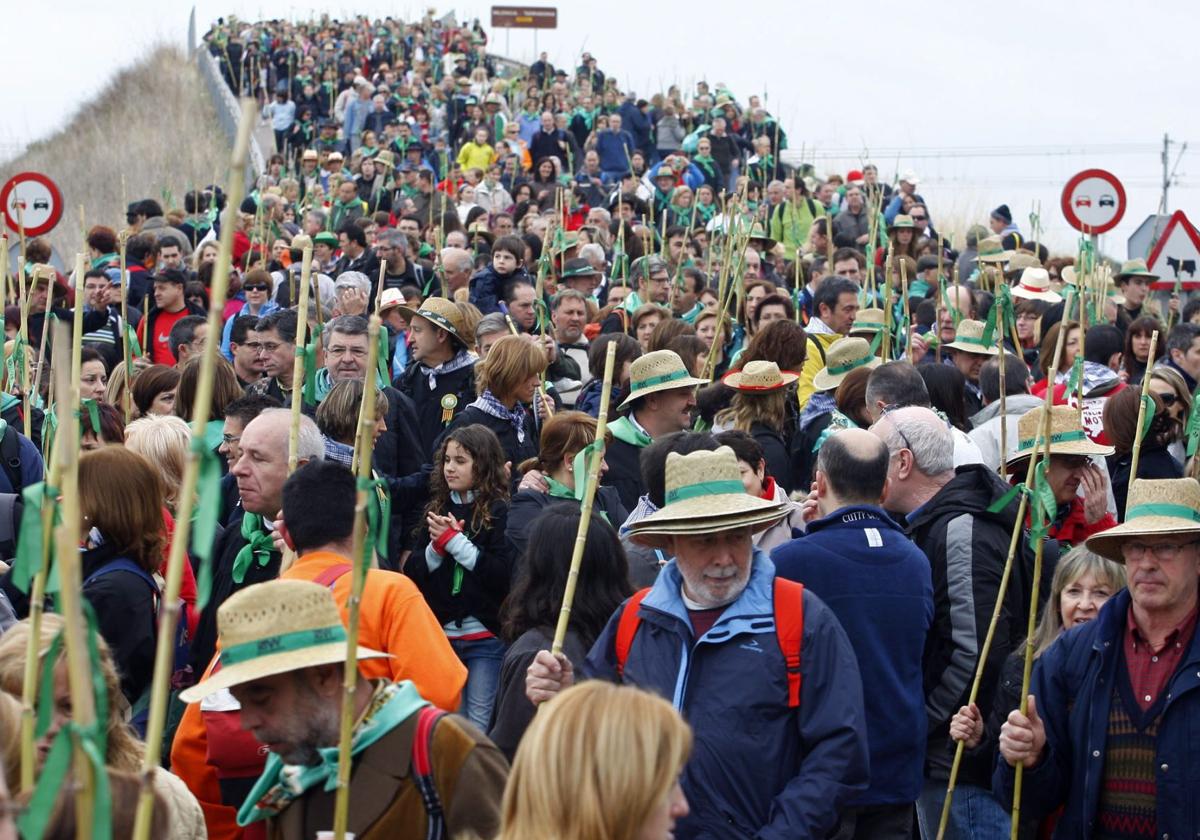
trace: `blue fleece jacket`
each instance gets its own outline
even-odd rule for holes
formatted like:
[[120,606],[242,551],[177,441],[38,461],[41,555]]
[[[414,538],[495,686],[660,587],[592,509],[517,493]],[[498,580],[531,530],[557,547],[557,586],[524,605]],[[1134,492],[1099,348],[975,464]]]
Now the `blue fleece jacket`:
[[809,524],[805,535],[777,548],[771,555],[779,576],[800,582],[821,598],[839,620],[854,649],[860,671],[870,688],[864,695],[871,774],[870,788],[850,803],[857,806],[903,804],[914,802],[921,790],[926,737],[922,661],[926,635],[934,617],[930,562],[883,510],[873,506],[847,506]]
[[596,139],[596,147],[600,160],[601,169],[606,172],[622,172],[629,169],[629,161],[627,154],[631,155],[637,148],[633,136],[627,131],[623,130],[616,132],[609,130],[597,132]]

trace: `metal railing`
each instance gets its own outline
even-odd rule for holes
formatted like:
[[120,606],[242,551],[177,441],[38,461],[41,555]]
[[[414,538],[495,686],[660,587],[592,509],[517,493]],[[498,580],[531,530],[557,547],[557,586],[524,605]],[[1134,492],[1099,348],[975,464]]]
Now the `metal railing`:
[[[232,147],[236,136],[241,109],[237,98],[227,84],[214,57],[204,48],[195,49],[196,62],[207,85],[217,112],[218,120]],[[250,138],[247,180],[252,184],[256,177],[265,171],[267,158],[263,150],[274,150],[274,136],[270,129],[256,123]]]

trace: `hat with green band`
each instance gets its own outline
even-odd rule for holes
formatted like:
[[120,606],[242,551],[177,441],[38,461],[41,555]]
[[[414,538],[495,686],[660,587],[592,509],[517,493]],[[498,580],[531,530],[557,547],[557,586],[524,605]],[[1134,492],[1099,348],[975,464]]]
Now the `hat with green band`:
[[1160,280],[1160,276],[1156,275],[1149,271],[1146,261],[1142,259],[1133,259],[1124,262],[1119,273],[1115,275],[1117,281],[1134,277],[1138,277],[1148,281]]
[[975,261],[982,263],[991,263],[998,264],[1007,263],[1011,253],[1004,249],[1001,238],[997,236],[990,236],[979,241]]
[[969,319],[964,319],[958,323],[955,340],[945,346],[949,348],[969,353],[992,356],[999,354],[998,343],[998,338],[986,343],[983,338],[986,327],[985,322]]
[[442,297],[430,297],[423,301],[417,309],[402,305],[398,307],[400,311],[407,318],[420,317],[445,330],[465,347],[471,345],[463,336],[465,323],[462,311],[452,302]]
[[895,216],[888,228],[888,232],[896,230],[915,230],[915,223],[910,215],[900,214]]
[[873,353],[871,344],[865,338],[852,336],[838,339],[827,350],[825,356],[826,366],[814,376],[813,385],[817,391],[827,391],[838,387],[847,374],[858,368],[872,369],[882,364],[881,359]]
[[731,448],[723,446],[711,451],[705,450],[682,455],[674,453],[668,454],[665,469],[665,491],[663,507],[650,516],[630,525],[629,533],[634,542],[660,548],[671,534],[705,534],[747,527],[756,532],[769,526],[788,513],[788,504],[748,494],[741,480],[737,458]]
[[692,376],[683,361],[677,353],[666,349],[645,354],[632,362],[630,370],[630,393],[620,405],[618,410],[626,410],[636,399],[661,391],[708,384],[707,380]]
[[1159,536],[1191,534],[1200,542],[1200,483],[1192,478],[1158,480],[1138,479],[1130,485],[1125,522],[1114,528],[1095,534],[1087,539],[1087,549],[1118,562],[1123,562],[1122,545],[1135,539],[1139,542],[1153,542],[1152,537]]
[[[1079,410],[1071,406],[1053,406],[1051,410],[1049,448],[1049,455],[1111,455],[1115,451],[1113,447],[1094,443],[1083,429]],[[1044,422],[1045,417],[1041,406],[1027,411],[1018,419],[1018,449],[1009,455],[1006,462],[1010,468],[1031,455],[1036,445],[1045,455],[1047,447],[1043,442]]]
[[852,324],[849,332],[849,336],[864,336],[868,338],[873,338],[879,332],[885,328],[885,313],[883,309],[875,308],[859,309],[855,320]]
[[[266,677],[320,665],[344,663],[347,655],[347,638],[338,607],[330,588],[310,581],[281,579],[249,586],[231,596],[218,608],[217,619],[220,648],[220,666],[206,679],[181,693],[180,698],[187,703],[196,702],[218,691]],[[358,646],[357,659],[386,658],[389,654]]]

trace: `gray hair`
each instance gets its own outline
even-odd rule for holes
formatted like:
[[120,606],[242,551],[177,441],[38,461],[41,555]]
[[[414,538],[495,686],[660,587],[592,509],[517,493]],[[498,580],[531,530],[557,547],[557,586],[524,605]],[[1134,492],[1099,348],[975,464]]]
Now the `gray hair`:
[[480,320],[475,331],[476,343],[485,336],[494,334],[500,332],[509,332],[509,327],[504,315],[500,313],[493,312],[483,316]]
[[578,250],[578,257],[588,260],[589,264],[593,262],[593,257],[598,257],[602,262],[606,259],[603,247],[596,243],[587,243]]
[[563,301],[570,299],[579,300],[586,308],[587,302],[587,298],[583,293],[576,289],[566,287],[561,289],[556,293],[551,302],[551,307],[552,311],[557,311]]
[[360,291],[369,293],[371,288],[371,280],[367,275],[361,272],[353,271],[346,271],[339,275],[335,281],[335,287],[340,286],[350,286]]
[[473,258],[469,252],[463,249],[454,247],[444,247],[441,252],[441,258],[443,266],[446,270],[453,272],[462,271],[469,271],[473,268],[474,264]]
[[926,476],[939,476],[954,470],[954,441],[949,425],[929,409],[916,406],[912,406],[888,412],[877,423],[884,433],[884,438],[890,452],[894,453],[902,449],[908,449],[913,455],[916,469]]
[[328,349],[333,333],[351,336],[367,336],[369,325],[367,319],[358,315],[341,315],[328,321],[322,332],[322,346]]

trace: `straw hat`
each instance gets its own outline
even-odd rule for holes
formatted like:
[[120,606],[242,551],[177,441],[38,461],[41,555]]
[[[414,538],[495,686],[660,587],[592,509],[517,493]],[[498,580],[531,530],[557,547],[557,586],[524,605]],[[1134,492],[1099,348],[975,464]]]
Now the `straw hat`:
[[394,153],[388,149],[383,149],[376,154],[374,159],[376,164],[390,170],[395,168],[395,162]]
[[958,324],[955,341],[948,343],[946,347],[965,352],[983,355],[997,355],[999,351],[995,343],[985,345],[983,338],[985,323],[977,320],[965,319]]
[[1042,264],[1035,254],[1024,251],[1017,250],[1009,253],[1009,258],[1005,270],[1005,274],[1020,273],[1029,268],[1041,268]]
[[837,387],[849,372],[860,367],[871,369],[881,365],[881,359],[873,354],[869,342],[863,337],[845,337],[837,340],[827,349],[825,360],[827,365],[814,376],[813,383],[817,391],[826,391]]
[[1023,270],[1019,283],[1012,290],[1012,296],[1016,298],[1045,301],[1052,303],[1059,303],[1063,297],[1051,290],[1049,272],[1043,268],[1037,267],[1030,267]]
[[783,388],[797,381],[799,375],[789,372],[781,372],[777,364],[771,361],[756,360],[747,363],[742,370],[729,372],[722,377],[722,382],[727,386],[744,392],[768,392]]
[[976,261],[982,263],[1002,264],[1008,261],[1011,253],[1004,249],[1001,239],[995,236],[989,236],[978,242]]
[[895,216],[892,222],[888,227],[889,232],[899,229],[907,229],[911,230],[915,229],[915,225],[911,216],[904,214],[900,214]]
[[1159,280],[1161,276],[1153,274],[1149,271],[1145,260],[1141,259],[1134,259],[1126,261],[1122,264],[1120,272],[1115,276],[1118,281],[1124,278],[1140,277],[1147,281],[1152,281]]
[[488,228],[487,222],[483,220],[479,220],[472,223],[468,228],[468,234],[469,240],[478,237],[485,239],[490,244],[494,243],[495,236]]
[[650,394],[666,390],[708,384],[707,380],[693,377],[677,353],[666,349],[645,354],[632,362],[630,372],[630,380],[631,392],[621,404],[619,410],[625,409],[635,400]]
[[865,336],[872,338],[885,328],[885,311],[878,308],[867,308],[859,310],[849,332],[849,336]]
[[402,292],[398,289],[394,288],[385,288],[382,293],[378,310],[379,315],[390,309],[404,304],[405,302]]
[[399,308],[406,318],[419,317],[426,319],[438,327],[443,329],[465,346],[469,346],[469,342],[463,337],[462,331],[465,327],[462,313],[454,303],[444,298],[438,297],[430,297],[423,301],[417,310],[402,304]]
[[[329,588],[313,582],[297,580],[276,580],[249,586],[229,597],[218,610],[217,619],[221,650],[221,667],[207,679],[181,693],[181,700],[192,703],[218,691],[261,678],[319,665],[345,662],[347,648],[346,635],[337,605]],[[357,659],[385,658],[388,654],[360,646],[357,650]]]
[[751,526],[757,532],[777,521],[788,512],[787,504],[763,499],[746,493],[741,480],[737,459],[731,448],[723,446],[713,451],[698,451],[683,455],[671,452],[667,457],[665,471],[665,504],[660,510],[630,526],[630,535],[637,542],[652,546],[661,546],[664,538],[674,534],[710,533]]
[[748,241],[763,243],[759,246],[759,250],[769,251],[773,249],[778,242],[769,236],[761,223],[755,222],[752,226],[748,236]]
[[1120,547],[1132,538],[1151,536],[1196,533],[1200,539],[1200,484],[1193,478],[1159,480],[1139,479],[1132,482],[1129,489],[1126,521],[1122,524],[1089,537],[1086,542],[1088,549],[1118,562],[1125,561]]
[[[1071,406],[1053,406],[1051,411],[1049,455],[1111,455],[1115,451],[1113,447],[1097,444],[1090,440],[1083,428],[1079,409]],[[1030,456],[1035,448],[1035,444],[1040,442],[1044,420],[1043,407],[1030,409],[1020,417],[1018,423],[1018,449],[1008,457],[1007,462],[1009,466]]]

